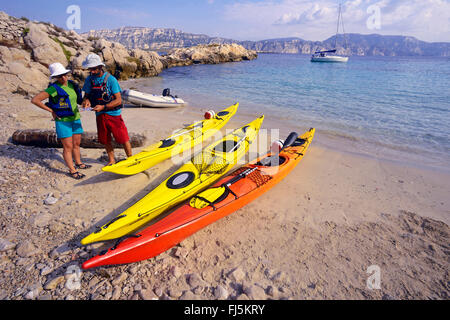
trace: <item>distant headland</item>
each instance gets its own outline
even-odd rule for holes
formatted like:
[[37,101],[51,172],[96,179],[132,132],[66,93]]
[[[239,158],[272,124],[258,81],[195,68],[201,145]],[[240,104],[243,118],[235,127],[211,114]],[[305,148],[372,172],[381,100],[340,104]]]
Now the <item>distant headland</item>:
[[[167,28],[123,27],[117,29],[92,30],[82,35],[92,38],[103,38],[110,41],[118,42],[128,48],[137,48],[149,50],[167,50],[173,48],[187,47],[204,44],[218,43],[222,44],[237,43],[250,50],[267,53],[278,53],[311,54],[317,50],[334,48],[335,35],[323,41],[311,41],[293,37],[289,38],[270,39],[257,41],[242,41],[199,34],[186,33],[176,29]],[[426,42],[410,36],[369,34],[369,35],[351,33],[345,35],[347,44],[344,49],[344,35],[338,35],[337,48],[339,54],[366,56],[450,56],[450,43],[444,42]]]

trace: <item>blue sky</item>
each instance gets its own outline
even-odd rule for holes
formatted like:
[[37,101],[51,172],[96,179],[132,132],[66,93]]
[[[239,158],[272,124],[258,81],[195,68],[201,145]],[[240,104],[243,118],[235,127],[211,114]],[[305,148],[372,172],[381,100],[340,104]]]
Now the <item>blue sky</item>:
[[66,27],[66,21],[69,16],[65,11],[69,5],[79,5],[81,13],[81,28],[76,32],[83,32],[93,29],[109,29],[124,26],[137,26],[167,28],[174,28],[187,32],[204,34],[240,40],[257,40],[286,37],[298,37],[308,40],[323,40],[335,34],[338,3],[342,3],[345,32],[366,34],[375,33],[390,35],[410,35],[426,41],[450,41],[450,0],[297,0],[202,0],[188,1],[174,0],[142,1],[94,0],[47,1],[15,0],[17,1],[1,1],[0,10],[17,17],[24,16],[34,20],[51,22],[62,27]]

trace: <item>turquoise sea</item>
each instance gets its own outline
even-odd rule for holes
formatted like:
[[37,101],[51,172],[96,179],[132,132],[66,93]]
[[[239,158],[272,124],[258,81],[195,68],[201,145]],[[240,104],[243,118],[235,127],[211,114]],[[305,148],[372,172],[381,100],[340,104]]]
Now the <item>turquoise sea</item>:
[[328,147],[344,150],[378,158],[424,166],[450,170],[450,58],[400,57],[350,57],[349,62],[344,64],[328,63],[311,63],[308,55],[282,54],[259,54],[256,60],[214,65],[198,65],[166,69],[158,77],[134,80],[127,83],[127,87],[133,86],[145,92],[160,94],[164,88],[170,88],[172,94],[177,95],[187,101],[190,107],[198,107],[218,110],[222,107],[239,101],[241,113],[258,115],[264,113],[267,121],[273,121],[272,125],[280,126],[280,132],[297,131],[315,127],[317,131],[315,143]]

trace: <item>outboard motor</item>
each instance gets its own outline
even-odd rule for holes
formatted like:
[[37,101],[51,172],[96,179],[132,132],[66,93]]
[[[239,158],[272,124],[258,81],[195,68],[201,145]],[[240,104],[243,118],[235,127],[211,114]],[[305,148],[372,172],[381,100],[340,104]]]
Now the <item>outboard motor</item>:
[[162,95],[165,96],[170,96],[170,88],[165,88],[163,91]]

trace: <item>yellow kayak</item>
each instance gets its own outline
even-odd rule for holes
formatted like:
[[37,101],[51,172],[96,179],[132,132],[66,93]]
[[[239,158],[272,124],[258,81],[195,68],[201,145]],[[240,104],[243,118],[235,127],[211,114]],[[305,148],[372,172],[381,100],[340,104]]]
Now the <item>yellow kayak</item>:
[[84,245],[94,242],[113,239],[121,237],[137,230],[145,224],[171,207],[193,196],[225,174],[247,153],[249,146],[256,138],[264,118],[261,116],[248,124],[235,130],[221,139],[209,145],[183,165],[173,174],[143,198],[122,213],[80,241]]
[[101,169],[104,171],[124,175],[132,175],[143,171],[169,158],[195,146],[201,143],[213,135],[225,125],[234,115],[239,107],[239,102],[217,113],[213,118],[195,122],[191,125],[177,131],[172,135],[167,138],[147,147],[139,153],[128,158],[113,165],[106,166]]

